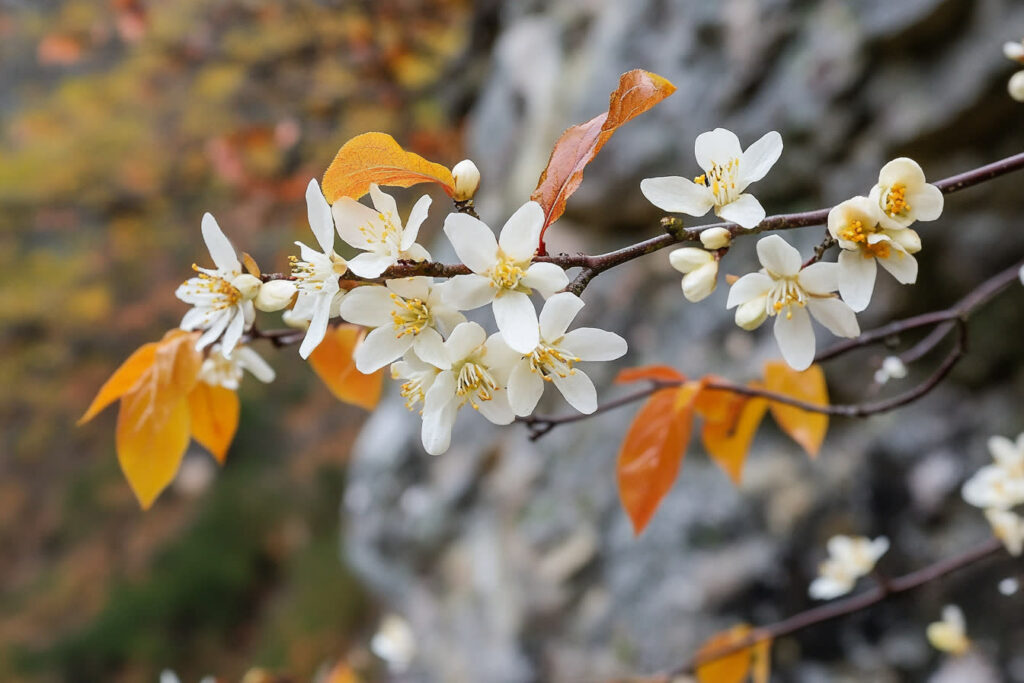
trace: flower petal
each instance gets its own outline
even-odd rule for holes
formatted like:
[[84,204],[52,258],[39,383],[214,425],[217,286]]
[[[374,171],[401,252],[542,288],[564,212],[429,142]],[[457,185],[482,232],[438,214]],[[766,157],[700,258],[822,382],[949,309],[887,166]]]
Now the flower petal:
[[723,219],[737,224],[745,228],[752,228],[759,224],[766,216],[765,210],[756,198],[749,194],[741,194],[735,200],[716,209],[716,214]]
[[368,235],[359,229],[365,228],[378,221],[377,212],[349,197],[341,197],[332,204],[332,213],[337,231],[342,240],[354,248],[363,250],[371,248]]
[[597,401],[596,390],[592,382],[586,374],[579,370],[575,370],[564,378],[556,374],[551,376],[553,382],[568,403],[579,412],[586,414],[592,414],[597,408]]
[[717,128],[712,131],[704,132],[697,136],[694,147],[696,159],[700,167],[706,171],[710,171],[713,164],[724,165],[735,159],[740,159],[742,155],[742,150],[737,136],[729,130],[721,128]]
[[478,324],[474,322],[467,322],[457,325],[445,343],[449,360],[453,362],[464,359],[480,346],[486,342],[487,338],[485,330]]
[[438,455],[447,451],[450,445],[451,433],[459,406],[455,400],[456,379],[450,370],[439,373],[424,397],[423,420],[421,432],[421,439],[425,450],[432,455]]
[[226,357],[230,357],[233,351],[240,340],[245,328],[245,316],[243,312],[240,308],[236,308],[225,331],[224,335],[221,342],[221,352]]
[[889,258],[879,260],[880,265],[892,275],[896,280],[902,284],[912,284],[916,282],[918,273],[918,264],[915,257],[900,250],[892,249]]
[[774,327],[774,335],[784,359],[793,369],[800,371],[807,369],[812,363],[815,355],[815,338],[809,315],[806,310],[792,305],[790,309],[791,315],[785,314],[777,315]]
[[727,300],[727,310],[766,294],[773,285],[773,279],[764,273],[754,272],[743,276],[731,285]]
[[499,390],[493,393],[491,400],[478,402],[479,412],[488,420],[494,424],[499,425],[506,425],[511,423],[515,419],[515,415],[509,403],[507,392],[503,390]]
[[929,221],[936,220],[941,215],[944,205],[944,194],[935,186],[930,184],[926,184],[908,198],[910,202],[914,217],[918,220],[925,221]]
[[376,183],[371,183],[369,189],[369,194],[374,207],[378,213],[385,215],[385,220],[390,219],[396,227],[400,227],[401,223],[397,205],[393,197],[382,191]]
[[801,269],[798,275],[798,282],[801,287],[810,294],[827,295],[835,291],[838,287],[839,269],[836,263],[818,262]]
[[492,307],[497,326],[507,344],[513,349],[524,354],[532,352],[537,346],[539,342],[539,334],[537,314],[533,304],[528,295],[522,292],[503,290],[495,297]]
[[392,322],[391,312],[393,308],[393,303],[388,288],[380,286],[364,286],[353,289],[341,302],[339,312],[342,318],[351,323],[371,327],[391,326]]
[[778,160],[783,149],[783,144],[781,136],[777,131],[770,131],[747,148],[742,154],[740,159],[739,178],[745,188],[747,184],[761,180]]
[[515,364],[509,378],[507,390],[509,403],[514,413],[519,416],[527,416],[533,412],[543,393],[545,383],[539,372],[533,371],[528,361],[524,360]]
[[363,252],[348,261],[348,269],[353,273],[358,276],[366,278],[374,278],[378,277],[389,267],[395,264],[397,259],[394,255],[384,254],[380,254],[372,252]]
[[411,335],[396,336],[393,326],[387,326],[373,329],[358,346],[353,355],[357,369],[364,374],[370,374],[397,360],[413,345],[414,339]]
[[905,157],[900,157],[885,164],[880,171],[878,183],[886,188],[898,183],[903,184],[912,192],[925,183],[925,175],[919,164],[913,160]]
[[516,210],[506,222],[500,232],[498,244],[504,254],[517,262],[528,261],[533,257],[539,246],[540,234],[545,220],[543,208],[536,201],[529,201]]
[[585,304],[581,298],[569,292],[563,292],[551,296],[545,303],[539,315],[540,335],[541,339],[553,343],[563,336],[569,325]]
[[807,305],[811,314],[821,323],[835,335],[848,338],[860,335],[860,329],[854,313],[848,304],[837,298],[810,298]]
[[865,258],[859,251],[852,251],[842,250],[838,258],[838,290],[842,298],[850,307],[854,311],[864,311],[870,302],[876,277],[876,263],[873,257]]
[[697,184],[686,178],[675,176],[642,179],[640,186],[642,194],[655,206],[667,212],[674,213],[682,213],[693,216],[703,216],[714,204],[714,196],[707,186]]
[[300,357],[306,359],[321,342],[325,336],[330,316],[330,305],[333,295],[321,294],[314,299],[312,307],[312,316],[310,324],[299,350]]
[[275,378],[275,371],[256,351],[246,345],[236,349],[234,356],[238,365],[247,370],[257,379],[265,383],[273,382]]
[[566,334],[558,345],[571,353],[582,361],[607,361],[614,360],[624,355],[628,349],[626,341],[620,336],[612,332],[595,328],[584,327],[575,329]]
[[423,195],[414,205],[410,212],[403,231],[400,243],[400,249],[407,250],[412,246],[418,236],[419,229],[427,217],[432,200],[428,195]]
[[569,284],[568,277],[562,268],[552,263],[538,262],[530,265],[520,282],[528,288],[535,289],[545,297],[549,297]]
[[214,217],[209,213],[205,213],[202,218],[201,229],[204,241],[214,263],[219,270],[236,273],[241,271],[241,266],[234,249],[228,238],[224,235]]
[[307,214],[311,229],[324,254],[329,254],[333,251],[335,238],[335,229],[331,209],[320,189],[316,179],[312,179],[309,183],[306,190]]
[[799,251],[790,245],[779,235],[770,235],[759,240],[756,246],[758,257],[761,263],[766,269],[779,276],[786,277],[796,276],[799,272],[802,264]]
[[388,279],[385,284],[388,290],[406,299],[419,299],[425,302],[429,300],[432,287],[432,278],[421,276],[414,276],[412,277]]
[[448,369],[451,365],[444,344],[444,340],[436,329],[428,327],[421,330],[414,338],[413,347],[417,355],[423,360],[441,369]]
[[443,297],[448,304],[459,310],[471,310],[487,304],[494,300],[496,289],[492,287],[490,278],[474,274],[454,276],[443,288]]
[[465,214],[453,213],[447,216],[443,229],[461,261],[475,273],[485,274],[496,264],[498,244],[491,229],[481,221]]
[[1024,462],[1024,455],[1018,449],[1015,443],[1006,437],[999,435],[994,435],[989,438],[987,444],[989,450],[994,460],[999,466],[1009,470],[1019,469]]

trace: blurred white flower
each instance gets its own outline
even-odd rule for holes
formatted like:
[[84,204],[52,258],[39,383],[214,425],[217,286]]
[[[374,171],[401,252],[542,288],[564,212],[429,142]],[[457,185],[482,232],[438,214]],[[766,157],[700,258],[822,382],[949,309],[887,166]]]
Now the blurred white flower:
[[407,621],[398,615],[390,614],[383,618],[377,631],[371,639],[370,647],[373,653],[387,663],[389,670],[393,673],[401,673],[407,670],[416,654],[416,644],[415,637]]
[[641,191],[652,204],[668,212],[704,216],[713,206],[718,216],[746,228],[752,228],[765,218],[765,210],[755,197],[744,192],[750,184],[763,178],[779,158],[783,148],[781,136],[775,131],[770,131],[744,151],[736,135],[727,129],[717,128],[696,137],[695,152],[698,164],[705,172],[692,181],[678,176],[650,178],[641,181]]
[[873,201],[865,197],[855,197],[836,206],[828,214],[828,231],[838,242],[842,250],[838,258],[838,288],[843,300],[856,312],[864,310],[870,302],[876,276],[876,262],[888,271],[902,284],[910,284],[916,282],[918,271],[917,260],[910,254],[920,250],[920,240],[916,232],[908,228],[892,223],[887,228],[880,224],[880,210]]
[[1001,594],[1005,596],[1011,596],[1018,592],[1020,585],[1019,580],[1015,577],[1008,577],[1001,580],[998,585],[998,589]]
[[911,159],[903,157],[892,160],[884,165],[880,172],[878,182],[869,194],[869,199],[880,209],[879,219],[883,226],[892,229],[909,226],[917,220],[932,221],[938,219],[943,209],[944,197],[941,191],[935,186],[926,182],[925,175],[919,164]]
[[932,646],[941,651],[958,656],[965,654],[970,647],[970,642],[966,635],[966,625],[962,611],[955,605],[947,605],[943,608],[941,621],[931,623],[927,626],[926,635]]
[[584,305],[580,298],[568,291],[554,295],[546,301],[539,317],[539,344],[529,353],[523,354],[508,347],[499,334],[490,339],[492,354],[496,354],[492,361],[504,366],[511,366],[507,390],[509,403],[516,415],[524,416],[532,413],[543,393],[545,382],[552,382],[569,404],[587,415],[597,409],[596,389],[589,377],[575,366],[577,362],[614,360],[627,352],[627,344],[623,338],[611,332],[594,328],[580,328],[567,332],[567,328]]
[[361,372],[369,374],[396,360],[412,347],[419,358],[446,370],[448,361],[444,348],[442,335],[450,332],[466,318],[454,308],[443,301],[441,290],[444,285],[435,285],[429,277],[411,277],[387,280],[386,286],[363,286],[352,290],[340,304],[341,317],[352,323],[374,328],[357,348],[354,355],[357,368]]
[[850,592],[859,578],[870,573],[880,558],[889,549],[889,540],[883,536],[872,540],[865,537],[853,537],[839,535],[831,537],[827,543],[829,558],[819,565],[819,576],[809,585],[809,593],[812,598],[824,600],[832,599]]
[[748,330],[756,328],[769,316],[776,316],[774,334],[785,361],[795,370],[804,370],[812,364],[815,353],[815,337],[808,312],[835,334],[844,337],[856,337],[860,331],[855,315],[848,305],[833,294],[838,286],[836,264],[818,262],[803,269],[799,252],[776,234],[758,240],[757,253],[763,267],[761,271],[743,276],[731,286],[726,308],[738,307],[735,320],[739,326]]
[[1003,44],[1003,53],[1007,58],[1024,64],[1024,41],[1009,41]]
[[985,515],[992,527],[994,533],[1003,543],[1010,554],[1019,557],[1024,549],[1024,518],[1012,511],[995,508],[985,509]]
[[883,361],[881,368],[874,374],[874,381],[878,384],[885,384],[891,379],[902,379],[906,377],[908,373],[906,366],[900,358],[896,356],[888,356]]
[[296,242],[300,249],[301,259],[291,256],[291,270],[298,293],[291,317],[310,321],[306,334],[300,346],[299,353],[302,358],[307,358],[322,341],[326,333],[329,320],[335,312],[344,294],[339,285],[339,277],[348,271],[348,263],[334,251],[335,227],[330,208],[315,179],[307,185],[306,196],[308,221],[321,251],[317,251],[301,242]]
[[1024,432],[1017,439],[1016,443],[1005,437],[993,435],[988,442],[988,447],[994,459],[994,464],[984,466],[965,482],[962,489],[962,496],[967,503],[980,508],[989,509],[1007,510],[1024,503]]
[[1024,102],[1024,70],[1021,70],[1012,75],[1008,82],[1007,87],[1008,92],[1013,99],[1019,102]]
[[201,364],[198,376],[199,381],[215,386],[237,391],[245,370],[264,383],[271,383],[275,377],[275,371],[259,354],[248,346],[237,346],[231,356],[224,355],[222,345],[216,343]]
[[426,218],[431,201],[429,196],[423,195],[412,208],[405,226],[401,222],[395,200],[389,195],[380,190],[376,184],[371,184],[369,192],[374,210],[349,197],[341,197],[333,204],[332,211],[338,232],[343,240],[353,247],[365,251],[347,262],[349,269],[359,277],[372,278],[380,276],[387,268],[396,264],[399,260],[420,261],[429,260],[430,256],[426,249],[416,243],[419,229]]
[[672,251],[669,256],[672,267],[684,274],[682,281],[682,287],[685,298],[692,302],[698,302],[710,295],[717,286],[718,263],[713,254],[706,250],[693,247],[685,247]]
[[245,330],[249,328],[255,319],[255,311],[252,300],[259,291],[259,280],[248,274],[244,274],[234,249],[211,214],[206,212],[202,219],[201,228],[204,241],[216,267],[212,270],[192,265],[197,274],[178,287],[175,294],[180,300],[193,306],[184,316],[180,324],[182,330],[205,330],[197,341],[196,348],[200,350],[222,338],[223,352],[229,356]]
[[497,240],[489,227],[479,220],[462,213],[449,214],[443,228],[461,260],[473,273],[456,276],[450,280],[445,292],[448,301],[459,310],[470,310],[493,302],[493,311],[497,326],[507,344],[521,353],[530,353],[539,343],[537,313],[529,296],[535,288],[546,298],[568,285],[568,279],[563,269],[552,263],[531,263],[537,250],[544,221],[544,211],[536,202],[530,201],[521,206],[504,225]]

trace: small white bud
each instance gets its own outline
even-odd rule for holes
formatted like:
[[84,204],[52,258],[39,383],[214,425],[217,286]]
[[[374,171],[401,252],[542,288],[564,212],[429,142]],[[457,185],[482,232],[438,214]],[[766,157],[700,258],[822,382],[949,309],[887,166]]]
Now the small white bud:
[[685,275],[682,280],[682,287],[685,298],[691,302],[698,302],[706,298],[715,290],[717,282],[718,262],[712,261]]
[[1009,59],[1024,63],[1024,42],[1017,42],[1009,41],[1003,44],[1003,54]]
[[467,159],[456,164],[452,171],[455,183],[454,198],[457,202],[472,199],[478,188],[481,178],[479,169],[472,160]]
[[254,303],[255,307],[261,311],[270,312],[281,310],[290,304],[297,290],[295,283],[288,280],[272,280],[263,284],[255,298]]
[[729,246],[731,242],[731,232],[726,228],[718,227],[704,230],[700,232],[700,240],[704,247],[709,250],[717,250]]
[[259,278],[247,273],[238,276],[232,280],[231,285],[237,289],[241,293],[243,300],[250,300],[256,297],[261,287],[262,283]]
[[1008,85],[1008,91],[1012,98],[1020,102],[1024,102],[1024,71],[1019,71],[1010,78]]
[[906,229],[902,230],[897,230],[892,232],[892,239],[909,254],[914,254],[921,251],[922,245],[919,234],[914,229]]
[[282,317],[283,322],[288,326],[297,329],[304,330],[309,327],[310,321],[307,317],[298,314],[292,309],[288,309],[283,312]]
[[689,273],[705,265],[714,261],[714,256],[709,252],[699,248],[693,247],[685,247],[672,251],[669,256],[670,263],[673,268],[684,274]]
[[901,359],[896,356],[889,356],[884,359],[882,366],[882,370],[891,378],[898,379],[904,379],[907,375],[907,368]]
[[767,316],[766,300],[764,296],[760,296],[741,305],[736,309],[735,320],[736,324],[743,329],[749,331],[757,328],[763,323]]

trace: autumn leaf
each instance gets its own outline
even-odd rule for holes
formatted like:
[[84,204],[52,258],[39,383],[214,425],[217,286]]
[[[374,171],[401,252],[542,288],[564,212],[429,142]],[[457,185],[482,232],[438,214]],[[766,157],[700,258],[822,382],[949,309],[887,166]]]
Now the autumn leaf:
[[705,420],[701,433],[702,443],[710,458],[725,471],[735,485],[740,485],[743,467],[753,439],[767,409],[767,400],[759,398],[749,398],[729,391],[705,389],[696,400],[695,409]]
[[548,162],[531,197],[543,207],[545,214],[544,230],[541,235],[540,251],[544,253],[543,236],[548,226],[563,214],[568,199],[576,190],[582,181],[584,169],[618,128],[672,94],[677,88],[661,76],[639,69],[622,74],[617,89],[610,95],[609,110],[584,123],[573,126],[566,130],[555,144]]
[[203,355],[194,348],[198,334],[171,329],[157,345],[152,362],[131,390],[122,395],[116,430],[116,443],[119,462],[130,486],[144,509],[148,509],[162,490],[173,480],[188,444],[190,435],[190,417],[187,397],[196,384]]
[[[814,405],[826,407],[830,404],[824,372],[819,365],[813,365],[805,371],[795,371],[781,360],[765,363],[764,370],[765,389],[777,393]],[[828,414],[813,412],[777,402],[769,402],[773,417],[782,429],[807,452],[810,457],[816,457],[825,438],[828,426]]]
[[710,638],[701,646],[696,656],[698,664],[696,670],[698,683],[742,683],[750,678],[756,683],[768,683],[770,675],[770,653],[771,639],[764,639],[722,657],[715,657],[715,654],[745,641],[753,631],[749,625],[739,624]]
[[679,471],[688,443],[691,431],[694,400],[702,385],[693,381],[678,388],[663,389],[654,393],[636,415],[627,433],[619,454],[617,465],[617,476],[620,499],[632,523],[635,534],[639,535],[649,523],[661,501],[671,488]]
[[360,372],[356,369],[353,357],[354,350],[362,338],[362,329],[356,325],[341,324],[329,330],[321,343],[312,353],[308,359],[313,369],[335,397],[344,402],[371,410],[378,404],[382,386],[383,370],[367,375]]
[[113,374],[103,385],[83,416],[78,420],[77,424],[81,425],[89,421],[114,401],[120,398],[132,388],[153,363],[158,345],[152,342],[144,345],[135,351]]
[[377,132],[370,132],[352,138],[341,147],[323,177],[322,190],[328,202],[332,204],[341,197],[358,199],[367,193],[371,184],[406,187],[426,182],[439,183],[450,197],[454,191],[454,181],[451,171],[443,165],[431,162],[416,154],[406,151],[388,134]]
[[650,365],[631,368],[627,368],[620,371],[613,382],[620,384],[642,381],[675,382],[684,382],[686,377],[670,366],[660,365]]
[[188,402],[192,437],[212,454],[218,462],[223,465],[229,448],[238,427],[240,408],[238,394],[233,390],[199,381],[188,396]]

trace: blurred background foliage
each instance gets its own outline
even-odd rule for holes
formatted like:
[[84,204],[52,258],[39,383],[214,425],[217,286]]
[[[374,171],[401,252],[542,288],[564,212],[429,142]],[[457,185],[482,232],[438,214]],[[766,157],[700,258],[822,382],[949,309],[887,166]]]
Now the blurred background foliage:
[[205,256],[199,236],[200,215],[211,210],[233,241],[269,270],[282,269],[293,239],[307,239],[303,191],[310,177],[319,177],[346,138],[371,129],[389,132],[410,149],[448,165],[457,161],[468,71],[472,13],[468,0],[329,2],[70,0],[0,3],[0,582],[0,680],[155,680],[158,670],[171,665],[187,681],[210,672],[233,680],[257,664],[305,679],[365,641],[377,612],[339,557],[337,506],[343,490],[345,456],[363,416],[335,402],[293,354],[272,354],[279,378],[271,387],[245,382],[241,426],[224,471],[216,472],[208,455],[194,446],[176,484],[147,515],[141,513],[118,469],[113,445],[114,410],[80,430],[73,423],[103,380],[131,350],[176,325],[184,309],[172,291]]

